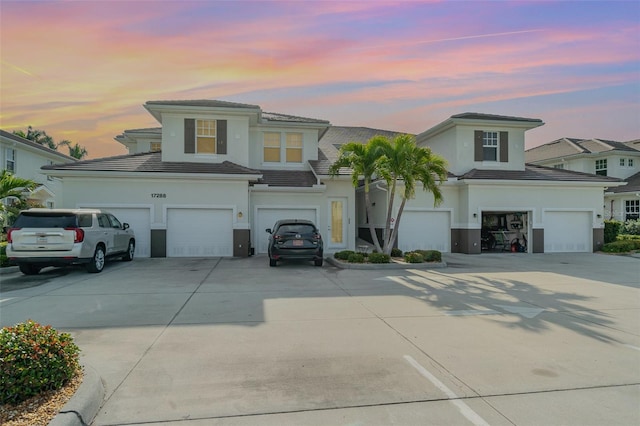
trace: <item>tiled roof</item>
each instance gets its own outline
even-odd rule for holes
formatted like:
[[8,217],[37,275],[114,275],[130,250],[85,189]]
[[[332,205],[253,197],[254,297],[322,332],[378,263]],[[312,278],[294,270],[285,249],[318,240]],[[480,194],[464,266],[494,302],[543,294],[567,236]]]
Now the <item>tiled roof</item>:
[[310,187],[317,184],[317,180],[312,171],[295,171],[273,170],[259,170],[263,177],[256,183],[259,184],[266,184],[275,187]]
[[31,147],[42,151],[59,157],[63,160],[68,161],[78,161],[74,158],[69,156],[62,153],[39,144],[35,142],[21,137],[9,132],[0,129],[0,136],[14,141],[21,144],[26,145]]
[[[362,127],[333,126],[327,129],[322,136],[319,142],[318,160],[309,162],[318,175],[328,175],[330,166],[339,158],[339,146],[350,142],[365,143],[375,136],[381,135],[391,139],[403,133],[399,132]],[[339,175],[347,175],[351,174],[350,169],[341,169]]]
[[247,104],[232,102],[217,100],[199,99],[201,100],[170,100],[148,101],[147,100],[146,105],[157,105],[180,106],[205,107],[232,108],[241,108],[260,109],[260,107],[256,105]]
[[191,174],[195,173],[204,174],[243,174],[258,175],[262,173],[258,170],[252,169],[227,161],[220,163],[174,162],[163,162],[161,158],[161,152],[149,152],[138,154],[117,156],[77,162],[69,164],[62,164],[42,167],[43,170],[58,170],[128,172],[151,173],[182,173]]
[[622,179],[585,173],[527,164],[524,171],[510,170],[487,170],[473,169],[459,177],[459,179],[500,180],[547,181],[576,182],[622,182]]
[[611,188],[606,192],[618,193],[629,192],[633,192],[640,193],[640,172],[639,172],[623,180],[628,184],[623,186]]
[[266,112],[262,112],[262,118],[269,121],[282,122],[310,123],[319,123],[329,125],[329,121],[325,120],[304,117],[288,115],[276,113]]
[[621,142],[602,139],[588,139],[562,138],[525,151],[525,158],[527,162],[534,162],[559,158],[580,154],[589,154],[613,151],[635,152],[639,151],[640,145],[636,145],[632,141],[623,143]]
[[457,118],[461,119],[480,120],[505,121],[530,122],[537,123],[542,123],[542,120],[533,118],[518,117],[512,116],[508,116],[489,114],[470,112],[464,112],[466,113],[457,114],[450,117],[454,119]]

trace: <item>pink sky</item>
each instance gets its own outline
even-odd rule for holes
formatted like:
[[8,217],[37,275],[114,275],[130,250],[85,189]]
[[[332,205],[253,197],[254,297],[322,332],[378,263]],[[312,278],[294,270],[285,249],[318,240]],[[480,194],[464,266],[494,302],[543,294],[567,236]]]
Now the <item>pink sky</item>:
[[127,153],[124,147],[112,139],[126,129],[160,126],[142,106],[148,100],[183,99],[218,99],[255,104],[267,111],[325,119],[336,125],[362,126],[419,133],[457,113],[468,111],[539,118],[547,124],[526,134],[528,148],[563,137],[601,138],[623,141],[640,138],[640,2],[459,2],[307,1],[303,2],[135,1],[1,1],[0,16],[1,58],[0,127],[6,131],[23,130],[29,125],[45,131],[56,140],[68,139],[87,148],[90,158]]

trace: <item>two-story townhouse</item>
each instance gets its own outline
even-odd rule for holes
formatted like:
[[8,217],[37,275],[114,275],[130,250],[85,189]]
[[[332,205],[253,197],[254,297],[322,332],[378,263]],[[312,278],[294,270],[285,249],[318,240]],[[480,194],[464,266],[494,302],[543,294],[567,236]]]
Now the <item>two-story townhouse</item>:
[[46,165],[75,162],[76,159],[27,139],[18,136],[0,129],[0,161],[3,170],[7,170],[18,177],[31,180],[39,184],[27,197],[28,201],[50,208],[60,206],[62,201],[62,185],[59,179],[43,174],[41,167]]
[[64,202],[68,207],[99,207],[108,209],[133,227],[137,236],[137,255],[157,257],[206,256],[245,256],[252,252],[262,253],[267,251],[268,234],[264,231],[279,219],[290,218],[311,219],[318,225],[325,237],[325,248],[329,252],[355,246],[355,224],[350,220],[356,206],[354,192],[348,177],[321,180],[309,163],[318,160],[318,139],[330,125],[327,121],[280,114],[263,112],[259,106],[212,100],[189,101],[149,101],[144,106],[161,124],[160,128],[127,130],[115,138],[129,148],[130,155],[85,161],[74,164],[46,167],[46,172],[64,180],[66,192]]
[[624,221],[638,218],[640,214],[640,145],[637,141],[621,142],[602,139],[588,139],[562,138],[525,151],[526,162],[533,164],[556,168],[619,178],[624,180],[627,184],[623,186],[607,188],[604,194],[604,218]]
[[[125,131],[115,139],[129,148],[128,155],[43,167],[46,174],[63,179],[65,207],[99,207],[111,210],[135,229],[138,241],[137,255],[154,257],[239,256],[266,252],[267,236],[265,229],[283,217],[315,220],[324,236],[326,252],[356,248],[357,237],[367,238],[369,220],[381,233],[390,196],[383,181],[374,182],[372,193],[374,209],[370,217],[365,213],[362,189],[353,187],[348,169],[332,177],[328,170],[339,154],[339,147],[348,142],[366,143],[374,135],[395,136],[398,132],[368,128],[334,126],[324,120],[264,112],[259,106],[211,100],[188,101],[149,101],[144,105],[162,127]],[[471,113],[453,116],[417,136],[417,141],[449,161],[450,177],[443,184],[444,203],[434,208],[432,195],[418,190],[416,198],[408,203],[401,221],[397,244],[402,250],[435,248],[444,252],[481,253],[483,248],[507,250],[513,237],[528,241],[527,252],[593,251],[601,246],[603,238],[603,189],[623,184],[616,178],[524,164],[524,131],[542,125],[542,120]]]
[[[440,206],[434,207],[432,194],[418,190],[415,199],[408,202],[401,218],[397,244],[401,250],[434,249],[446,252],[479,253],[486,251],[511,250],[511,244],[516,241],[530,253],[555,252],[587,252],[598,249],[603,243],[603,213],[602,201],[604,188],[621,185],[619,179],[525,164],[524,151],[525,131],[544,125],[543,120],[475,113],[457,114],[416,136],[417,144],[428,148],[448,161],[449,178],[442,186],[444,201]],[[377,206],[386,206],[388,194],[382,182],[374,185],[372,197],[378,200]],[[379,207],[374,217],[384,214]],[[393,205],[399,206],[399,199]]]

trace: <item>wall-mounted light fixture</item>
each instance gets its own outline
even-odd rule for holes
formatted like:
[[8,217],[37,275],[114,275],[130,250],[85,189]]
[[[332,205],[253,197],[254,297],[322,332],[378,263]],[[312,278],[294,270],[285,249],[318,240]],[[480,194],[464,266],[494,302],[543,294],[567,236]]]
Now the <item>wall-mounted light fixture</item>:
[[597,218],[602,218],[602,215],[601,214],[597,214]]
[[473,217],[476,218],[477,218],[477,213],[473,213]]
[[240,220],[243,216],[243,213],[241,211],[237,213],[237,216]]

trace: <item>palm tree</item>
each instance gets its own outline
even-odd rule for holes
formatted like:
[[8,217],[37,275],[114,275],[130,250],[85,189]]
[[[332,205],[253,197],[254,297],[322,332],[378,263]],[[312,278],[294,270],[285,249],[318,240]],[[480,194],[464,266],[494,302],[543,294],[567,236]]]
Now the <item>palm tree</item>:
[[[447,179],[446,160],[438,155],[433,154],[429,148],[417,147],[414,136],[406,135],[397,135],[390,143],[386,144],[383,156],[377,163],[380,176],[385,179],[390,190],[386,222],[385,227],[383,253],[390,254],[397,236],[403,211],[407,200],[415,198],[416,186],[419,181],[424,190],[433,193],[435,206],[439,205],[443,199],[439,185]],[[393,213],[393,205],[399,182],[401,202],[395,221],[395,226],[391,231],[391,221]]]
[[51,149],[56,150],[57,146],[52,137],[48,135],[45,131],[35,129],[34,130],[32,126],[28,126],[27,132],[21,131],[13,131],[14,134],[28,140],[30,140],[39,144],[47,147]]
[[67,146],[69,152],[69,156],[78,159],[82,159],[88,154],[87,150],[83,147],[76,143],[72,146],[71,141],[67,140],[63,140],[58,143],[57,146]]
[[[368,218],[372,218],[371,211],[370,188],[372,180],[378,169],[378,163],[382,155],[386,150],[389,143],[388,139],[382,136],[375,136],[368,141],[366,145],[356,142],[350,142],[343,145],[340,149],[340,155],[330,168],[330,173],[334,176],[338,174],[341,168],[347,168],[351,169],[352,184],[355,188],[359,187],[359,180],[364,178],[364,189],[366,213]],[[377,251],[382,251],[372,220],[368,220],[368,224],[374,246]]]
[[[4,211],[6,210],[6,206],[2,201],[10,197],[16,198],[20,201],[23,201],[25,192],[33,190],[38,184],[28,179],[24,179],[17,177],[7,170],[3,170],[0,176],[0,211],[5,217]],[[2,221],[4,225],[4,218],[3,216]]]

